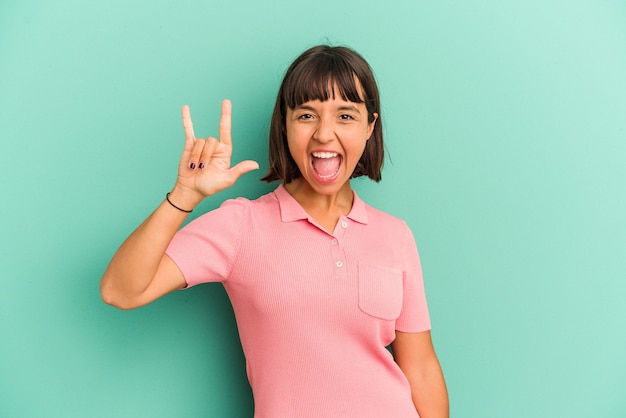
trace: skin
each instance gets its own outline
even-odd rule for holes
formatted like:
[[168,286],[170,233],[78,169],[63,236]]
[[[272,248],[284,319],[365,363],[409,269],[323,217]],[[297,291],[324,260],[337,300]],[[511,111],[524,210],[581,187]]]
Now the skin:
[[[348,214],[352,206],[353,194],[349,180],[362,154],[374,128],[375,121],[368,123],[366,106],[362,103],[354,103],[335,97],[323,102],[318,100],[306,102],[294,109],[288,109],[286,116],[286,128],[289,150],[302,176],[285,186],[287,190],[316,221],[329,232],[333,231],[340,216]],[[335,152],[342,158],[338,174],[331,181],[321,178],[316,174],[311,162],[313,152]]]
[[[181,226],[188,214],[175,208],[165,200],[123,243],[113,257],[102,278],[100,286],[102,299],[107,303],[122,309],[132,309],[145,305],[170,292],[184,287],[186,283],[182,274],[176,265],[165,253],[170,241]],[[185,145],[179,162],[178,177],[169,198],[177,207],[191,210],[205,198],[233,185],[241,175],[258,168],[258,164],[253,161],[244,161],[231,167],[232,144],[231,133],[232,104],[226,99],[222,104],[222,112],[219,129],[219,140],[215,138],[196,138],[188,106],[182,107],[182,118],[185,135]]]
[[411,388],[413,402],[421,418],[449,418],[449,403],[446,385],[441,368],[432,343],[430,331],[415,333],[407,333],[396,331],[396,339],[391,343],[395,361],[406,376]]
[[[302,174],[299,178],[286,185],[286,189],[319,224],[328,231],[333,231],[340,216],[348,214],[352,207],[353,195],[349,180],[377,121],[368,122],[365,106],[335,98],[325,102],[311,101],[287,112],[286,125],[289,149]],[[176,265],[165,253],[170,242],[188,215],[164,201],[123,243],[114,255],[101,280],[101,296],[105,302],[121,309],[133,309],[147,304],[168,293],[186,287],[185,279]],[[231,167],[232,144],[231,133],[231,103],[226,99],[222,104],[222,112],[219,129],[219,138],[196,138],[188,106],[182,107],[182,117],[185,136],[185,145],[179,162],[178,177],[169,197],[176,206],[189,210],[193,209],[205,198],[232,186],[241,175],[259,168],[255,161],[243,161]],[[412,333],[397,332],[392,347],[396,361],[410,384],[413,402],[421,418],[445,418],[449,416],[446,386],[431,340],[430,332]],[[311,153],[316,151],[335,152],[341,156],[341,164],[337,175],[331,179],[322,179],[314,173],[311,163]]]
[[[318,100],[306,102],[294,109],[288,109],[286,117],[286,127],[289,150],[303,176],[286,185],[288,191],[313,218],[320,225],[332,233],[340,216],[348,214],[352,207],[353,195],[349,180],[365,148],[366,142],[371,136],[378,114],[372,123],[368,122],[366,106],[362,103],[351,103],[336,97],[323,102]],[[410,384],[413,402],[421,418],[449,418],[447,391],[441,368],[432,343],[430,331],[416,333],[397,332],[392,347],[394,358]],[[342,158],[341,165],[337,176],[330,182],[316,175],[311,162],[311,154],[316,151],[337,152]]]

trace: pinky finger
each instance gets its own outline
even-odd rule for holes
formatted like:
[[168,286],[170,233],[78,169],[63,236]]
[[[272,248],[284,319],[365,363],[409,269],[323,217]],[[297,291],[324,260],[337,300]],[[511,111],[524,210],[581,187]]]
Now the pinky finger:
[[181,166],[188,166],[188,162],[191,157],[191,154],[194,147],[195,139],[192,120],[191,121],[190,110],[188,106],[184,105],[182,108],[182,118],[183,126],[185,134],[185,140],[184,145],[183,152],[181,156]]
[[188,140],[190,139],[193,140],[195,139],[194,129],[193,128],[193,124],[190,113],[190,109],[188,105],[184,105],[182,108],[182,118],[183,126],[185,134],[185,139]]

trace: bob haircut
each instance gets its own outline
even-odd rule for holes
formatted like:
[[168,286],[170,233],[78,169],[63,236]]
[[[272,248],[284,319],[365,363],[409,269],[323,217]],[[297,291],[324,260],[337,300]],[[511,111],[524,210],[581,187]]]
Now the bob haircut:
[[288,69],[278,92],[270,127],[269,150],[269,170],[261,180],[268,182],[279,180],[288,183],[302,176],[289,151],[286,133],[286,113],[288,108],[293,109],[308,101],[316,100],[325,101],[335,97],[338,92],[344,100],[356,103],[365,103],[370,123],[375,120],[374,114],[379,114],[371,136],[367,141],[365,149],[350,178],[365,176],[377,182],[380,181],[384,155],[382,127],[379,92],[372,70],[364,58],[348,47],[321,45],[308,49],[295,60]]

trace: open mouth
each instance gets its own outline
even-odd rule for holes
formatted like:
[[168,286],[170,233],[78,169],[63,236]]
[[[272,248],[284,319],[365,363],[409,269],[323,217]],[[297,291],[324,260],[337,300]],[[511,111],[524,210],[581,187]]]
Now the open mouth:
[[319,177],[320,179],[325,180],[333,179],[338,173],[341,166],[342,158],[338,153],[332,152],[313,152],[311,160],[312,167],[314,171]]

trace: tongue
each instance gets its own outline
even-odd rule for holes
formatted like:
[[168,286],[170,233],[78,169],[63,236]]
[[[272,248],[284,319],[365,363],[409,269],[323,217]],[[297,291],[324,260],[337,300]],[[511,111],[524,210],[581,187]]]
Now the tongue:
[[319,175],[324,176],[328,176],[334,174],[338,170],[341,160],[339,156],[329,158],[313,158],[313,166],[315,170]]

